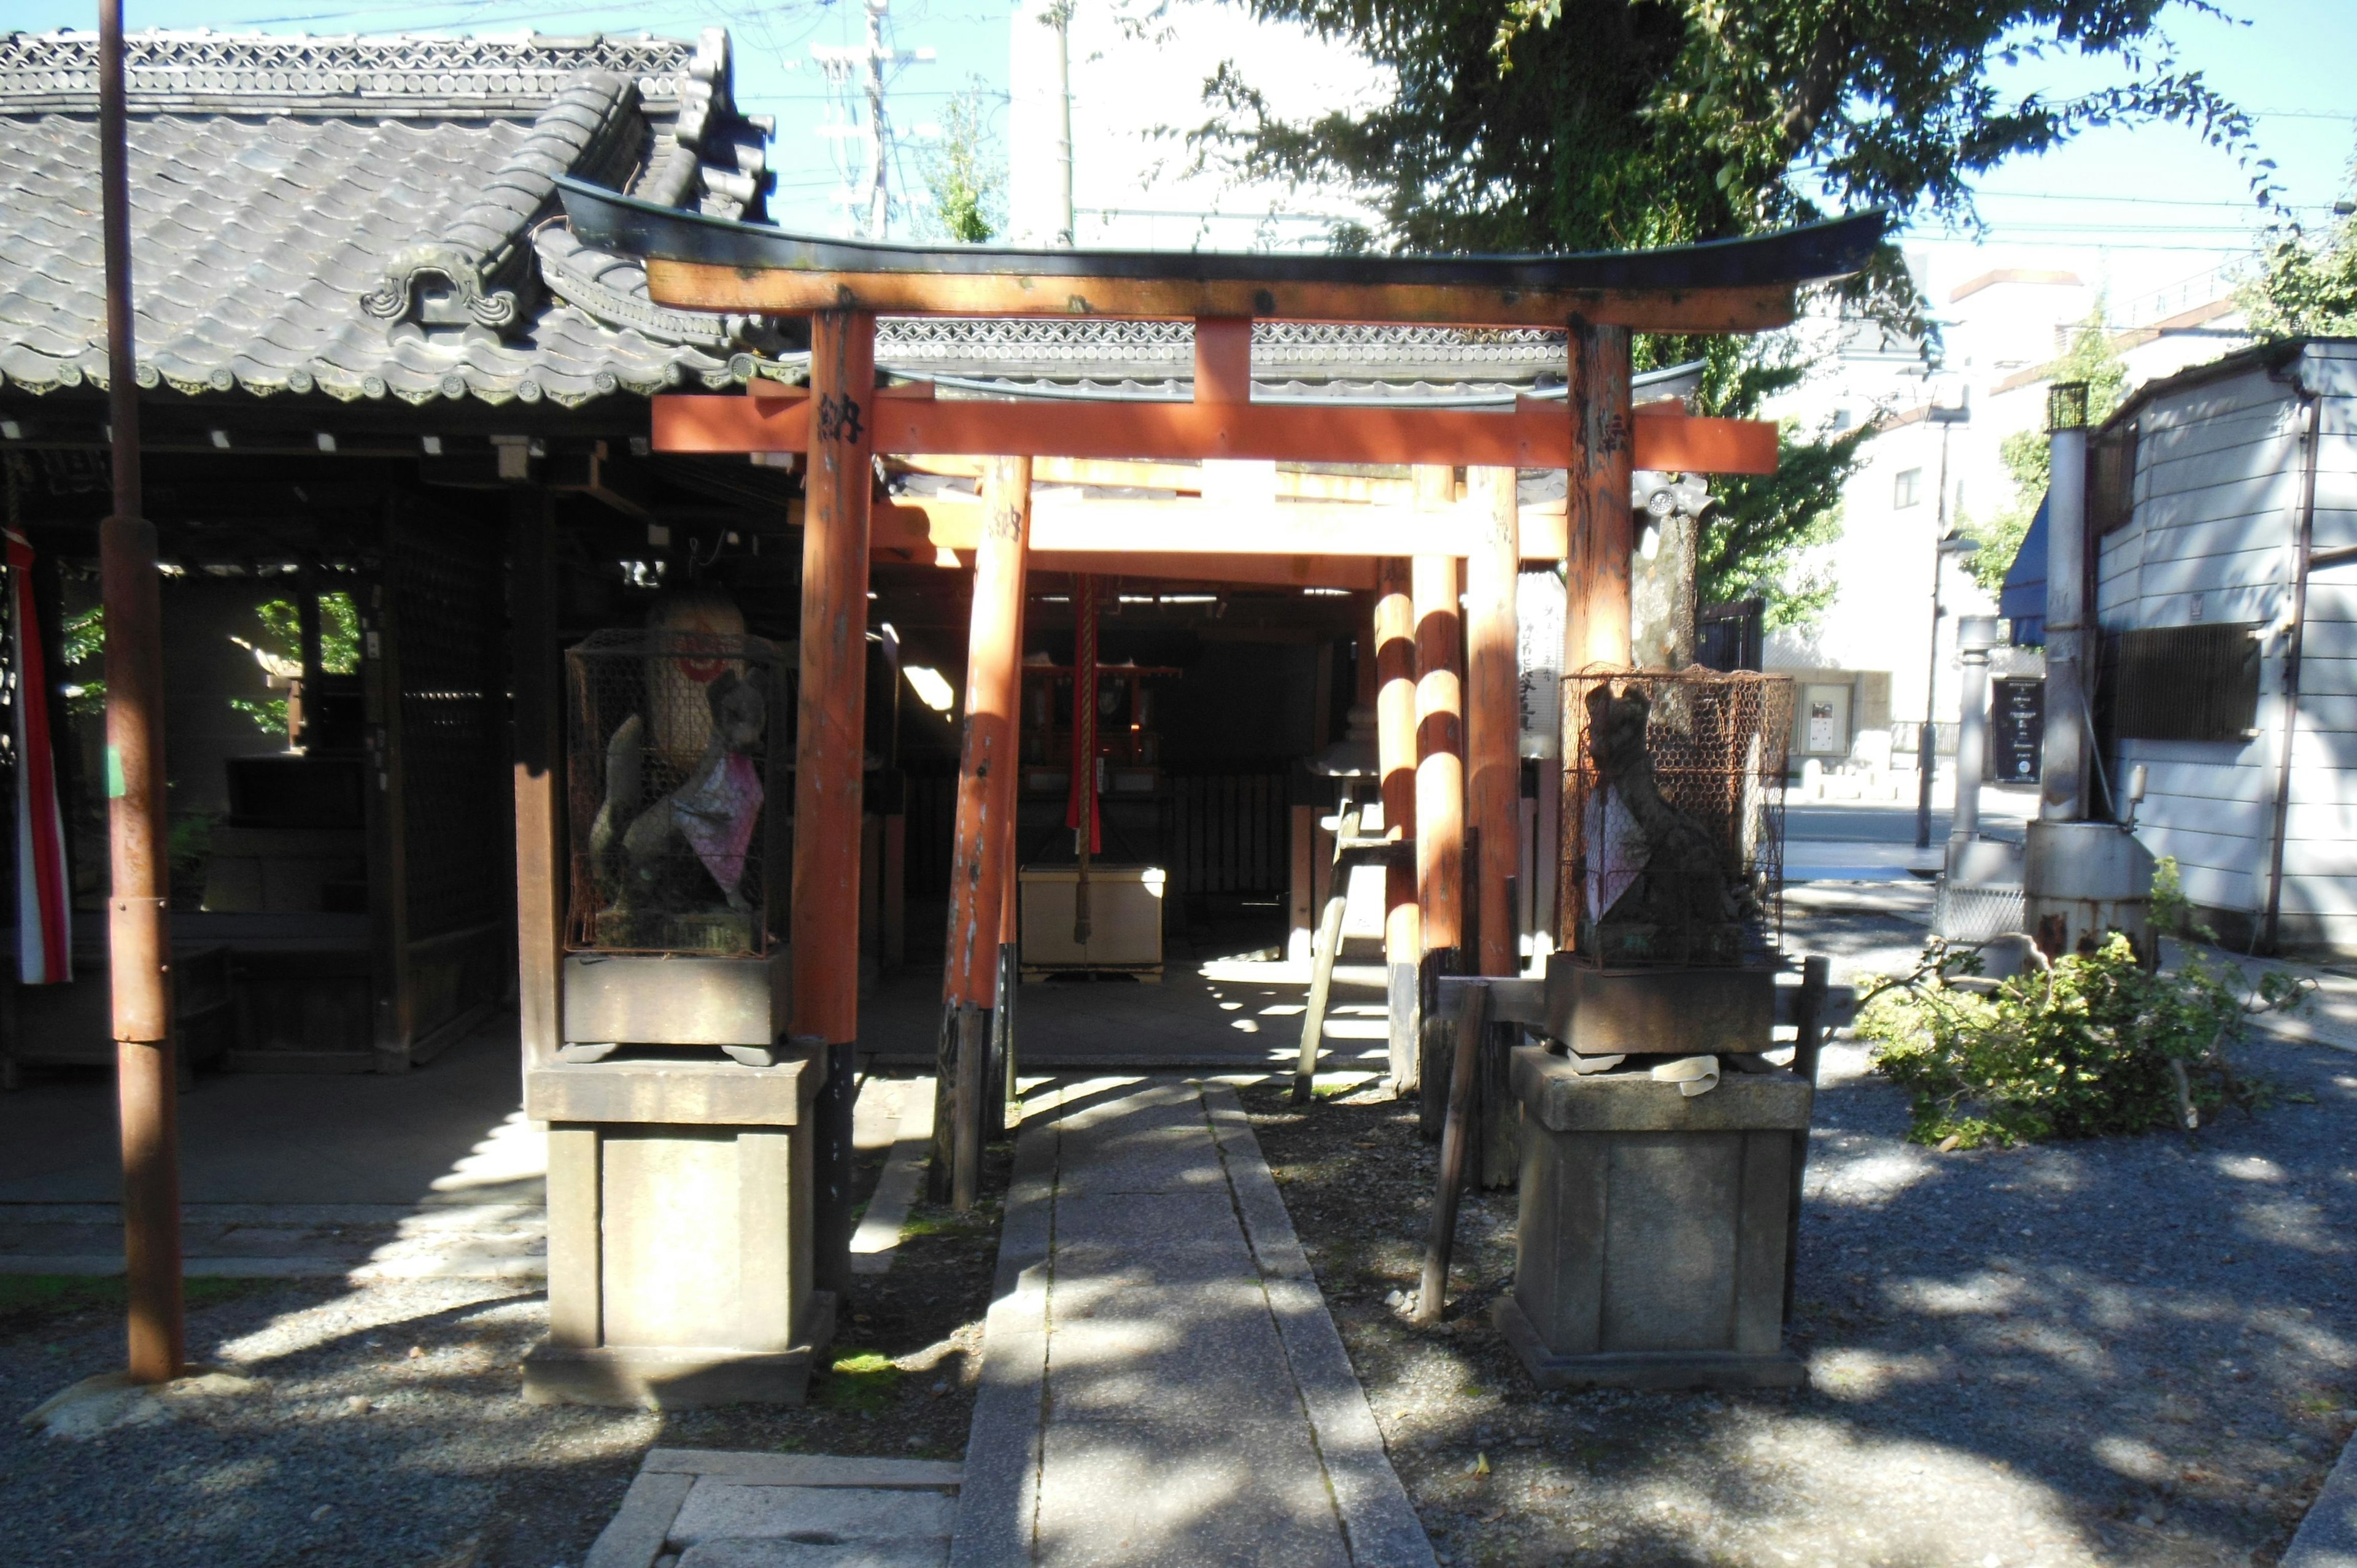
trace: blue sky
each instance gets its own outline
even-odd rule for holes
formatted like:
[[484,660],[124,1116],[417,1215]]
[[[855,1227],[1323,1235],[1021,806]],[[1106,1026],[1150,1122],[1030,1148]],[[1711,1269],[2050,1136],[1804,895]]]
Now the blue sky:
[[[646,0],[628,5],[566,6],[564,0],[440,0],[367,6],[352,0],[128,0],[129,26],[307,32],[649,30],[688,35],[705,24],[729,26],[736,40],[740,102],[779,119],[777,216],[796,227],[830,227],[836,176],[830,144],[809,134],[826,112],[826,88],[809,59],[811,45],[856,43],[864,25],[858,0],[784,0],[726,6],[705,0]],[[2189,132],[2169,127],[2092,131],[2059,151],[2004,166],[1986,180],[1982,194],[1990,246],[2027,260],[2096,268],[2125,293],[2216,265],[2246,246],[2255,220],[2244,171]],[[2357,4],[2350,0],[2222,0],[2239,24],[2180,11],[2169,25],[2181,59],[2257,115],[2262,153],[2276,159],[2288,199],[2320,220],[2345,188],[2347,166],[2357,143]],[[904,132],[931,122],[948,95],[973,83],[1003,93],[1006,70],[1008,0],[893,0],[889,29],[899,48],[931,47],[938,61],[900,67],[892,84],[892,118]],[[52,0],[11,0],[9,24],[30,28],[95,25],[92,7]],[[2023,63],[2000,82],[2067,92],[2091,77],[2072,61]],[[1222,13],[1205,5],[1178,10],[1180,25],[1220,27]],[[1954,242],[1926,230],[1917,239],[1938,253],[1953,252]]]

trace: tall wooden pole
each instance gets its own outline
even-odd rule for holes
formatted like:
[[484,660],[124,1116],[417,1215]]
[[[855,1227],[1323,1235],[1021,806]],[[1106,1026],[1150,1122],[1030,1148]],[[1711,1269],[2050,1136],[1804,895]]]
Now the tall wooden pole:
[[813,1111],[816,1130],[813,1258],[818,1288],[840,1292],[848,1287],[853,1101],[856,1034],[868,571],[872,467],[874,317],[861,311],[823,311],[813,316],[811,434],[804,520],[791,944],[793,968],[792,1034],[824,1045],[828,1069]]
[[1476,833],[1480,865],[1470,868],[1478,941],[1475,972],[1508,977],[1517,971],[1515,920],[1508,892],[1519,861],[1520,813],[1517,584],[1520,567],[1516,473],[1511,468],[1478,467],[1469,471],[1469,499],[1485,523],[1467,561],[1467,666],[1468,822]]
[[1631,506],[1632,418],[1629,332],[1626,328],[1574,322],[1570,333],[1570,415],[1576,424],[1567,483],[1567,594],[1565,671],[1569,674],[1595,663],[1627,666],[1631,659],[1631,597],[1633,521]]
[[[1417,555],[1411,567],[1416,658],[1416,818],[1415,861],[1423,954],[1419,987],[1420,1004],[1431,1003],[1438,973],[1459,969],[1465,933],[1463,894],[1464,811],[1461,566],[1455,555]],[[1426,1005],[1420,1005],[1420,1124],[1426,1137],[1438,1137],[1444,1112],[1448,1072],[1447,1031]],[[1416,466],[1413,471],[1415,502],[1419,509],[1438,509],[1454,505],[1455,474],[1446,466]]]
[[[1454,555],[1418,555],[1412,563],[1413,607],[1415,620],[1416,865],[1423,945],[1426,951],[1458,948],[1463,936],[1462,863],[1464,804],[1462,651],[1459,562]],[[1453,506],[1454,477],[1446,467],[1419,466],[1413,470],[1419,506]]]
[[[1020,634],[1031,503],[1031,460],[1021,456],[990,458],[984,474],[984,519],[975,557],[965,684],[965,707],[952,866],[942,1036],[942,1069],[937,1076],[935,1128],[946,1130],[952,1199],[960,1211],[972,1207],[978,1190],[984,1113],[992,1004],[996,995],[1010,844],[1005,821],[1013,802],[1019,758]],[[937,1131],[936,1154],[943,1153],[943,1140]]]
[[523,1065],[528,1069],[553,1064],[561,1044],[560,987],[565,876],[562,844],[561,686],[557,653],[557,546],[551,496],[537,487],[520,487],[511,495],[511,658],[519,977],[518,1011]]
[[116,1042],[128,1307],[128,1372],[135,1381],[157,1384],[179,1376],[187,1356],[181,1262],[175,1045],[170,1031],[169,938],[160,605],[155,530],[144,517],[131,263],[122,0],[101,0],[100,130],[113,510],[101,526],[102,590],[106,628],[106,744],[112,883],[110,937],[113,1025]]
[[[1569,328],[1569,413],[1574,424],[1570,468],[1567,474],[1566,586],[1564,672],[1570,675],[1594,664],[1626,668],[1631,660],[1631,600],[1633,520],[1631,505],[1632,421],[1629,331],[1625,328],[1596,326],[1576,318]],[[1558,858],[1555,943],[1563,950],[1573,950],[1582,914],[1581,893],[1567,864]],[[1586,749],[1584,707],[1566,702],[1562,714],[1562,777],[1567,792]]]
[[[1388,557],[1377,563],[1377,588],[1373,611],[1378,756],[1383,827],[1386,837],[1411,844],[1415,837],[1415,625],[1409,562]],[[1420,1081],[1418,966],[1421,955],[1421,931],[1414,861],[1404,855],[1394,858],[1386,868],[1384,941],[1386,964],[1390,1078],[1394,1093],[1415,1092]]]

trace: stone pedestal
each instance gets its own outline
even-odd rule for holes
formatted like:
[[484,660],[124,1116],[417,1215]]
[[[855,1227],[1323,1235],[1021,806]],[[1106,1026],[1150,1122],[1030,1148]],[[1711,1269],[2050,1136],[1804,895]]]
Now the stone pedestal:
[[1639,1070],[1580,1077],[1566,1059],[1531,1046],[1513,1052],[1512,1086],[1523,1122],[1516,1289],[1494,1309],[1500,1326],[1540,1387],[1789,1387],[1805,1380],[1803,1362],[1782,1346],[1786,1281],[1797,1208],[1797,1179],[1814,1094],[1811,1083],[1789,1072],[1723,1075],[1717,1090],[1692,1098]]
[[813,1353],[832,1340],[834,1297],[812,1288],[813,1099],[826,1069],[823,1055],[796,1055],[765,1069],[723,1059],[615,1060],[534,1069],[525,1075],[526,1114],[549,1122],[549,1337],[524,1362],[524,1396],[533,1402],[673,1408],[737,1402],[802,1403]]

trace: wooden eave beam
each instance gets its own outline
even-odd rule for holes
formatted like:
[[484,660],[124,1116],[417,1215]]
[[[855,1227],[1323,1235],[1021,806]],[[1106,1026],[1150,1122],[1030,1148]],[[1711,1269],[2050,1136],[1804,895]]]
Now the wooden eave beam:
[[[878,453],[983,456],[1020,453],[1036,458],[1202,460],[1235,459],[1373,464],[1443,464],[1526,468],[1568,468],[1573,424],[1559,403],[1527,402],[1511,413],[1361,406],[1308,406],[1274,403],[1013,403],[892,395],[873,399],[874,446]],[[804,395],[673,394],[653,399],[653,449],[663,454],[738,454],[802,450],[807,446],[808,400]],[[1776,468],[1777,428],[1771,422],[1714,419],[1660,413],[1632,420],[1634,467],[1652,470],[1709,473],[1770,473]]]
[[1595,289],[1489,287],[1458,284],[1383,284],[1257,282],[1213,279],[1081,277],[982,274],[814,272],[740,266],[719,263],[651,259],[646,263],[650,296],[660,305],[703,311],[787,315],[847,307],[886,315],[1141,319],[1232,317],[1329,322],[1561,328],[1573,317],[1646,332],[1684,335],[1757,332],[1788,327],[1797,317],[1796,288],[1791,282],[1690,289]]

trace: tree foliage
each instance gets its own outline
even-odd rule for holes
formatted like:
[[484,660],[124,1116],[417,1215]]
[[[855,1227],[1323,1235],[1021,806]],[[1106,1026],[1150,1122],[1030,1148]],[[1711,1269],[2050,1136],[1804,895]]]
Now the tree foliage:
[[937,228],[940,237],[962,243],[984,243],[996,236],[1003,223],[1006,177],[1003,159],[993,152],[986,102],[978,88],[952,96],[942,113],[941,142],[925,156],[922,171],[931,200],[929,226]]
[[[2206,11],[2207,0],[1244,0],[1254,14],[1348,44],[1392,80],[1395,90],[1374,107],[1287,119],[1275,113],[1245,68],[1229,61],[1205,86],[1213,118],[1195,134],[1200,156],[1243,177],[1348,190],[1380,215],[1375,224],[1338,229],[1338,247],[1441,252],[1550,251],[1645,247],[1732,237],[1840,211],[1884,206],[1901,222],[1930,217],[1974,229],[1973,182],[2007,159],[2051,148],[2084,128],[2112,123],[2179,122],[2246,159],[2259,199],[2273,200],[2269,165],[2250,156],[2249,119],[2177,60],[2158,23],[2172,5]],[[1808,594],[1785,582],[1797,557],[1837,530],[1838,491],[1857,460],[1860,436],[1788,431],[1782,475],[1724,483],[1705,594],[1770,585],[1790,617]],[[1788,369],[1774,349],[1710,348],[1706,412],[1744,416]],[[1894,246],[1888,247],[1845,293],[1884,321],[1921,328],[1920,302]],[[2044,56],[2076,57],[2110,67],[2110,83],[2067,98],[2000,87],[2003,69]],[[1654,343],[1640,351],[1656,364],[1697,356],[1695,343]]]
[[1858,1017],[1856,1035],[1875,1043],[1871,1065],[1911,1094],[1911,1141],[1949,1148],[2141,1133],[2174,1124],[2189,1132],[2224,1105],[2255,1106],[2265,1088],[2238,1071],[2233,1058],[2255,1014],[2302,1005],[2308,986],[2278,972],[2266,972],[2253,988],[2232,964],[2216,967],[2191,954],[2174,971],[2154,972],[2116,932],[2096,951],[2071,954],[1986,989],[1955,983],[1979,973],[1978,954],[1932,940],[1915,972],[1876,992]]
[[[1831,601],[1836,587],[1825,564],[1811,558],[1840,536],[1842,488],[1855,468],[1872,427],[1861,424],[1846,432],[1805,431],[1791,418],[1780,424],[1780,464],[1774,475],[1713,477],[1714,505],[1706,515],[1697,550],[1697,595],[1703,604],[1760,596],[1767,601],[1766,623],[1772,628],[1808,626]],[[1807,375],[1810,367],[1789,352],[1724,339],[1703,340],[1706,371],[1699,403],[1719,413],[1749,418]]]
[[[2302,336],[2357,336],[2357,214],[2343,213],[2323,238],[2312,238],[2297,223],[2281,223],[2262,239],[2260,272],[2240,298],[2253,334],[2266,340]],[[2357,164],[2352,164],[2348,189],[2357,197]]]

